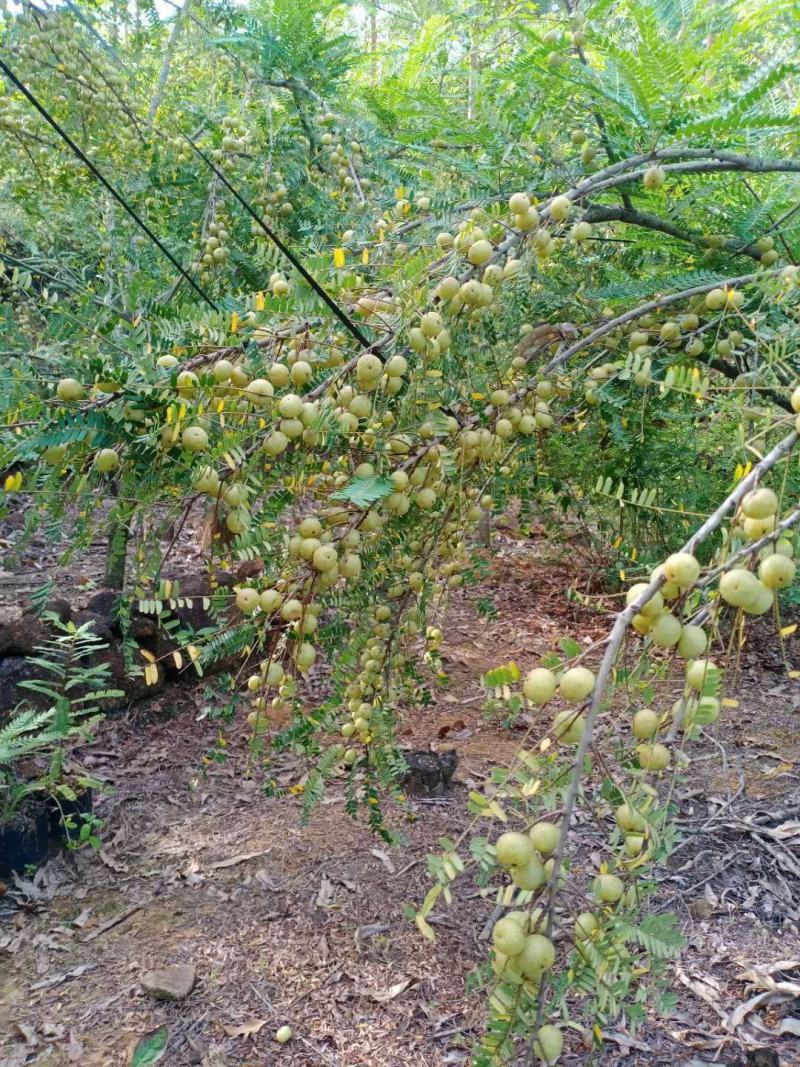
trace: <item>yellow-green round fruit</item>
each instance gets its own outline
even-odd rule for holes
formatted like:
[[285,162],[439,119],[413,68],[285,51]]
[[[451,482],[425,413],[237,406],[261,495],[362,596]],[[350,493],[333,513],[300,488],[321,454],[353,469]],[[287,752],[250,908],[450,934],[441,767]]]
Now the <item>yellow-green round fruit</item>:
[[633,833],[626,833],[624,841],[624,847],[626,855],[630,857],[634,857],[640,854],[644,846],[645,838],[643,834]]
[[249,587],[244,587],[237,592],[236,599],[236,606],[244,615],[250,615],[254,613],[259,606],[260,601],[258,591]]
[[541,822],[534,825],[529,832],[530,839],[535,849],[543,855],[548,855],[555,851],[560,837],[560,829],[556,824],[548,822]]
[[561,677],[558,689],[560,696],[565,700],[571,703],[581,703],[591,694],[595,685],[595,677],[592,671],[585,667],[579,666],[568,669]]
[[678,655],[685,659],[695,659],[706,651],[708,641],[706,633],[700,626],[688,624],[682,627],[680,638],[676,647]]
[[753,615],[760,615],[764,614],[770,610],[774,603],[774,591],[759,581],[757,590],[752,598],[743,606],[743,610],[747,613]]
[[527,936],[522,950],[519,954],[518,959],[522,972],[529,978],[538,978],[543,972],[552,968],[555,961],[555,949],[550,939],[541,934],[534,933]]
[[532,891],[538,888],[545,882],[546,878],[544,866],[538,856],[534,856],[523,866],[517,866],[509,868],[509,872],[515,885],[520,889]]
[[576,941],[588,938],[600,926],[597,919],[592,912],[584,912],[579,914],[575,921],[574,933],[574,937]]
[[441,315],[436,312],[427,312],[421,317],[420,324],[420,328],[425,338],[436,338],[443,328],[444,324]]
[[187,450],[193,452],[201,452],[208,448],[209,441],[207,433],[202,427],[195,426],[185,428],[181,436],[181,442],[183,447]]
[[303,611],[303,604],[298,598],[291,598],[282,605],[280,614],[283,619],[287,621],[296,621],[301,618]]
[[697,582],[700,572],[700,564],[694,556],[688,553],[681,552],[670,555],[663,564],[663,571],[668,580],[675,583],[680,589],[685,589]]
[[156,361],[156,366],[163,369],[171,369],[178,365],[178,360],[173,354],[166,354],[159,357]]
[[792,559],[776,553],[765,558],[759,565],[759,578],[766,587],[773,590],[785,588],[792,584],[796,571],[796,566]]
[[108,473],[114,471],[119,467],[120,461],[119,455],[112,449],[106,448],[97,452],[94,458],[93,467],[101,473]]
[[294,1032],[291,1026],[287,1025],[282,1025],[275,1033],[275,1040],[280,1044],[286,1044],[293,1038]]
[[471,244],[468,250],[467,257],[470,263],[476,266],[482,265],[488,262],[492,255],[494,250],[493,246],[489,240],[477,240]]
[[178,393],[183,396],[190,396],[194,394],[199,384],[199,380],[196,374],[190,371],[185,371],[178,374],[176,381],[176,385]]
[[521,832],[507,831],[498,838],[495,847],[496,856],[499,863],[505,867],[524,867],[535,855],[534,847],[529,837]]
[[509,916],[502,916],[495,925],[492,932],[492,939],[495,949],[506,956],[513,957],[519,955],[525,946],[526,940],[526,935],[521,925]]
[[383,372],[383,363],[378,357],[370,353],[366,353],[359,358],[356,364],[356,375],[359,380],[366,381],[380,378]]
[[611,874],[601,874],[595,879],[594,886],[594,893],[599,900],[606,903],[615,903],[620,900],[624,892],[624,884],[618,876]]
[[303,673],[309,670],[316,658],[316,651],[313,645],[306,643],[302,643],[297,650],[296,659],[297,668]]
[[664,185],[666,178],[666,172],[659,166],[650,166],[645,172],[643,178],[643,183],[646,189],[651,190],[656,190],[660,188]]
[[312,564],[315,569],[320,572],[328,572],[334,569],[338,563],[338,554],[334,545],[328,544],[323,544],[314,551],[312,558]]
[[557,221],[563,221],[567,219],[570,213],[572,206],[571,202],[567,196],[557,196],[550,202],[550,214],[553,219]]
[[303,410],[303,402],[301,398],[295,394],[290,394],[283,395],[278,403],[278,409],[281,416],[286,419],[297,419],[301,414]]
[[654,644],[659,647],[668,648],[675,646],[680,639],[682,627],[680,621],[670,613],[663,613],[655,619],[650,631],[650,636]]
[[654,736],[657,732],[659,725],[659,715],[652,709],[643,708],[636,712],[633,719],[632,730],[635,737],[641,740],[646,740]]
[[557,684],[556,676],[552,671],[546,668],[534,668],[527,674],[523,683],[523,693],[527,700],[536,705],[542,705],[551,699],[555,692]]
[[56,394],[59,400],[63,402],[75,402],[81,400],[85,394],[84,387],[80,382],[73,378],[64,378],[59,381],[56,388]]
[[272,383],[266,379],[258,378],[250,381],[243,393],[244,399],[256,407],[263,407],[269,403],[274,394],[274,389]]
[[753,599],[758,593],[758,580],[753,573],[743,568],[733,568],[723,574],[719,583],[719,591],[722,598],[729,604],[736,607],[743,607]]
[[618,806],[615,811],[615,820],[620,829],[626,832],[630,832],[643,833],[646,829],[647,825],[646,821],[640,812],[627,803],[623,803]]
[[716,665],[713,661],[706,659],[694,659],[687,665],[686,672],[686,680],[690,688],[700,691],[704,688],[709,677],[709,673],[717,669]]
[[742,523],[742,529],[746,538],[751,541],[757,540],[772,532],[775,528],[776,524],[777,516],[773,514],[761,519],[747,517],[743,518]]
[[670,762],[670,752],[663,744],[657,743],[652,744],[642,744],[636,747],[640,765],[644,770],[659,771],[666,769]]
[[42,459],[46,462],[52,465],[59,465],[63,460],[66,455],[67,449],[65,444],[51,446],[45,449],[42,454]]
[[767,487],[762,486],[748,492],[741,501],[741,510],[748,518],[759,519],[767,519],[778,511],[779,503],[776,494]]
[[251,519],[249,511],[244,508],[238,508],[229,512],[226,518],[226,526],[233,534],[238,535],[249,529]]
[[537,1056],[546,1063],[551,1064],[556,1062],[561,1054],[563,1046],[563,1037],[559,1028],[551,1024],[546,1024],[538,1029],[534,1043],[534,1051]]
[[521,215],[528,211],[531,205],[529,197],[525,193],[519,192],[514,194],[509,198],[508,205],[512,214]]
[[579,743],[583,735],[585,727],[585,717],[570,709],[557,713],[553,723],[553,733],[557,740],[567,744],[575,744]]
[[[654,619],[662,613],[664,609],[664,600],[661,592],[657,591],[641,608],[639,614],[643,615],[648,618]],[[636,583],[628,589],[626,596],[626,605],[629,606],[637,602],[647,588],[649,583]]]
[[710,310],[718,310],[725,306],[727,299],[727,295],[724,289],[716,288],[707,293],[705,299],[705,305]]

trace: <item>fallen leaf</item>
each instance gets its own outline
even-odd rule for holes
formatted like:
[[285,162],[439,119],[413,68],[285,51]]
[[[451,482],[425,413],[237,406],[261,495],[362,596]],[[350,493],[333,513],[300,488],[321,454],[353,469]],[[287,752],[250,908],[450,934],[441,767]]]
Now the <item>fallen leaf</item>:
[[235,1027],[223,1026],[224,1031],[228,1036],[234,1038],[255,1036],[267,1023],[268,1019],[254,1019]]
[[384,851],[376,848],[371,850],[371,855],[379,859],[390,874],[395,874],[395,866],[390,856]]
[[321,907],[329,907],[335,902],[335,891],[333,882],[323,872],[320,882],[320,887],[315,900],[316,906]]
[[142,1037],[137,1043],[133,1051],[130,1062],[130,1067],[149,1067],[161,1060],[167,1048],[169,1037],[169,1032],[167,1026],[163,1026]]
[[365,996],[377,1003],[388,1003],[406,991],[413,984],[414,979],[408,978],[382,990],[367,988],[359,990],[359,995]]
[[92,909],[89,908],[85,909],[77,916],[72,921],[72,925],[82,928],[88,921],[92,913]]
[[51,975],[34,983],[29,987],[31,992],[53,987],[71,979],[79,977],[89,971],[96,969],[96,964],[81,964],[66,971]]
[[214,863],[209,866],[209,870],[214,870],[223,869],[235,866],[254,858],[261,856],[270,851],[270,849],[264,849],[246,853],[242,853]]

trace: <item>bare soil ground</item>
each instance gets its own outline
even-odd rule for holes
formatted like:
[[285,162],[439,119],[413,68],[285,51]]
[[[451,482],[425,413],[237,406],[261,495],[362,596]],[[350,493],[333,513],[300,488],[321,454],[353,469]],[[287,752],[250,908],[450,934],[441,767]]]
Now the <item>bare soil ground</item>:
[[[429,885],[425,860],[443,834],[455,838],[466,824],[466,793],[517,751],[527,722],[508,727],[484,713],[480,674],[513,658],[524,670],[567,633],[589,643],[605,631],[603,616],[564,597],[564,584],[595,592],[594,574],[569,549],[554,557],[544,540],[498,539],[487,582],[452,596],[445,615],[447,686],[437,690],[434,706],[406,713],[400,739],[410,748],[455,747],[461,756],[454,788],[442,798],[412,800],[390,818],[408,843],[391,848],[345,816],[341,791],[334,786],[307,826],[300,822],[300,797],[266,798],[258,781],[244,776],[249,750],[242,726],[225,727],[225,746],[219,744],[220,723],[199,716],[203,687],[176,686],[106,722],[82,757],[114,790],[96,804],[105,824],[101,850],[57,855],[31,879],[23,879],[0,894],[0,1067],[127,1064],[141,1035],[166,1025],[169,1039],[162,1065],[219,1067],[436,1067],[469,1063],[469,1046],[482,1027],[484,994],[465,991],[465,979],[486,954],[479,935],[493,904],[464,882],[452,908],[435,911],[436,944],[423,940],[404,912],[405,904],[420,902]],[[652,905],[676,912],[687,943],[672,971],[678,1004],[670,1018],[651,1016],[633,1037],[621,1022],[598,1051],[589,1051],[578,1030],[568,1030],[564,1063],[627,1067],[693,1067],[713,1063],[756,1067],[800,1065],[800,736],[797,731],[800,691],[760,630],[745,649],[739,707],[729,710],[714,735],[694,748],[695,762],[674,796],[684,835]],[[188,999],[173,1004],[153,1000],[139,986],[145,971],[177,963],[195,966],[198,983]],[[281,755],[270,770],[284,786],[300,788],[306,768],[298,756]],[[284,1047],[274,1042],[275,1029],[288,1021],[297,1035]],[[786,652],[800,666],[796,638]],[[497,619],[486,618],[486,600],[497,607]],[[203,758],[224,749],[224,761]]]

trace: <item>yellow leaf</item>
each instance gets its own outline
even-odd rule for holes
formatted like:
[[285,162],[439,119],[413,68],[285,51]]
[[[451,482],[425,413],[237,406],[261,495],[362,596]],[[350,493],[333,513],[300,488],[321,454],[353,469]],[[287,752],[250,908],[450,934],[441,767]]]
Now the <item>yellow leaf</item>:
[[782,637],[786,637],[789,636],[797,631],[798,627],[797,623],[782,627],[779,631],[779,635]]
[[547,751],[552,745],[552,740],[549,738],[543,738],[539,745],[539,750],[543,753]]
[[258,292],[255,297],[255,311],[263,311],[265,308],[265,297],[263,292]]
[[[369,248],[364,248],[362,252],[362,264],[366,265],[370,262]],[[380,236],[382,241],[382,230]]]
[[638,550],[635,548],[633,548],[630,555],[631,560],[635,562],[638,556]]
[[144,674],[145,682],[148,686],[157,684],[159,679],[158,667],[154,664],[148,664],[145,668]]
[[626,579],[624,570],[619,570],[619,575],[620,581],[625,581]]
[[507,823],[507,816],[503,809],[497,801],[491,801],[488,807],[487,811],[502,822]]
[[163,590],[162,595],[164,599],[168,599],[172,597],[173,584],[172,580],[166,579],[163,583]]
[[225,407],[225,403],[224,399],[220,399],[217,405],[217,413],[222,413]]
[[150,652],[144,648],[140,648],[140,651],[144,659],[148,661],[148,663],[155,663],[155,656]]
[[175,413],[174,406],[170,404],[166,410],[166,420],[167,424],[171,424],[173,422]]
[[172,656],[176,667],[179,671],[182,667],[183,663],[183,658],[178,650],[174,650]]
[[5,480],[4,487],[6,491],[12,491],[14,484],[14,477],[10,474]]
[[433,942],[436,938],[435,932],[425,919],[424,917],[418,914],[415,918],[416,925],[422,935],[427,939]]
[[739,706],[739,701],[735,699],[731,698],[723,698],[721,701],[721,705],[724,707],[735,708]]
[[192,661],[196,660],[201,655],[200,649],[195,646],[190,644],[186,646],[186,650]]
[[395,199],[399,200],[405,198],[406,194],[405,186],[400,184],[395,191]]
[[231,316],[231,332],[235,334],[238,330],[239,322],[239,318],[238,313],[234,311]]
[[788,677],[793,679],[800,678],[800,670],[791,670],[786,673]]
[[346,257],[345,249],[341,247],[334,248],[333,259],[334,267],[339,269],[345,267]]
[[478,401],[485,399],[485,394],[478,392],[472,392],[472,399]]
[[181,403],[178,415],[178,421],[181,422],[186,419],[187,412],[187,408],[185,403]]

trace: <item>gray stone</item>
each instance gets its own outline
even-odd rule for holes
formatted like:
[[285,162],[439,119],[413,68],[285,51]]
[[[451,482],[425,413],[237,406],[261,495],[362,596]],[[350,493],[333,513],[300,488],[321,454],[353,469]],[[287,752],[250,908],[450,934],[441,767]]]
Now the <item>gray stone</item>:
[[181,964],[166,967],[148,972],[141,978],[141,986],[147,994],[157,999],[175,1001],[184,1000],[191,994],[196,982],[196,970],[192,965]]

